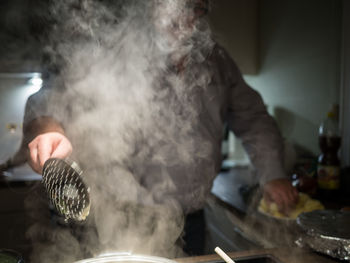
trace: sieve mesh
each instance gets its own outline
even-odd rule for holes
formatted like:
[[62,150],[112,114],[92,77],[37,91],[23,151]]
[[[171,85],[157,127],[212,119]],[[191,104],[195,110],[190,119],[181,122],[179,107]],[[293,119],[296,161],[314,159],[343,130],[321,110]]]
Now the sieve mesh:
[[42,182],[48,195],[50,201],[59,214],[65,217],[66,220],[71,219],[80,221],[85,220],[89,213],[90,207],[89,189],[85,185],[81,177],[82,171],[76,163],[65,160],[55,158],[51,158],[45,162],[42,174],[43,178]]

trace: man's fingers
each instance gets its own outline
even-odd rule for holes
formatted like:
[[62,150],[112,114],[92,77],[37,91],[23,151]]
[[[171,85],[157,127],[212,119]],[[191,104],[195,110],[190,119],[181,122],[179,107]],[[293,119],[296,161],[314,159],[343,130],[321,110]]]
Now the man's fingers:
[[28,145],[29,151],[29,155],[31,162],[36,163],[37,159],[37,143],[38,142],[34,141],[32,142]]
[[293,187],[289,187],[291,188],[285,190],[285,198],[287,199],[288,205],[289,210],[292,210],[295,206],[298,200],[298,194],[297,190]]
[[295,204],[297,204],[299,199],[299,194],[296,188],[294,186],[293,188],[293,196],[294,200],[293,198]]
[[71,154],[72,150],[72,146],[68,140],[62,139],[52,153],[51,157],[54,158],[65,158],[69,156]]
[[[31,160],[28,161],[28,162],[31,167],[36,173],[41,174],[41,168],[38,162]],[[38,158],[35,159],[38,160]]]
[[40,173],[40,171],[39,166],[37,161],[38,159],[38,154],[37,143],[38,142],[34,141],[28,145],[29,149],[29,164],[35,172]]
[[48,159],[53,157],[60,158],[64,158],[68,156],[72,152],[72,148],[71,144],[67,138],[63,135],[56,132],[46,133],[38,136],[28,145],[29,151],[29,159],[28,161],[33,170],[41,174],[43,166]]
[[279,210],[286,214],[287,214],[288,210],[288,201],[287,197],[283,193],[279,193],[277,198],[279,201],[279,203],[277,203]]
[[285,201],[285,206],[284,210],[286,214],[290,213],[295,207],[298,200],[298,193],[295,189],[291,187],[290,189],[286,189],[282,194]]
[[45,137],[43,137],[39,140],[37,150],[38,148],[38,160],[37,162],[42,170],[45,162],[51,157],[52,149],[52,143]]
[[280,212],[281,212],[287,215],[294,209],[296,204],[298,200],[298,192],[296,188],[294,188],[289,180],[284,178],[279,178],[281,179],[276,179],[266,183],[264,187],[264,197],[269,196],[276,204]]
[[298,197],[293,188],[292,188],[288,194],[288,196],[290,203],[291,206],[294,207],[297,201],[297,197]]
[[272,197],[269,195],[271,194],[265,191],[263,197],[267,203],[270,203],[274,201]]
[[290,210],[292,209],[291,202],[286,192],[281,191],[281,189],[275,189],[271,194],[271,195],[273,202],[275,202],[277,206],[279,211],[287,215]]

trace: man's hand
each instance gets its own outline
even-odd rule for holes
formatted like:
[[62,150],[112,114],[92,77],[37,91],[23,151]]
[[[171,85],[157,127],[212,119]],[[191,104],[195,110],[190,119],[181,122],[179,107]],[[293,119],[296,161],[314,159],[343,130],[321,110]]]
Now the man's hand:
[[272,202],[276,203],[280,212],[287,214],[294,208],[298,200],[298,192],[295,187],[293,187],[291,183],[288,179],[282,178],[281,179],[277,179],[270,181],[265,184],[263,189],[264,191],[264,199],[268,202]]
[[62,134],[58,132],[47,132],[49,133],[44,133],[34,138],[28,145],[29,151],[28,162],[34,171],[40,174],[42,173],[42,169],[45,162],[50,158],[63,158],[67,157],[71,154],[72,150],[72,146],[69,140]]

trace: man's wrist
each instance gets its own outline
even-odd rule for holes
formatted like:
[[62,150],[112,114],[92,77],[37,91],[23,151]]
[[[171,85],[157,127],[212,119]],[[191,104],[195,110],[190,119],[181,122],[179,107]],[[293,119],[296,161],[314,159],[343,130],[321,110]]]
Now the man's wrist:
[[36,137],[41,134],[51,132],[57,132],[63,134],[65,134],[62,124],[53,118],[48,116],[43,116],[33,120],[26,124],[23,128],[24,142],[28,143],[34,139]]

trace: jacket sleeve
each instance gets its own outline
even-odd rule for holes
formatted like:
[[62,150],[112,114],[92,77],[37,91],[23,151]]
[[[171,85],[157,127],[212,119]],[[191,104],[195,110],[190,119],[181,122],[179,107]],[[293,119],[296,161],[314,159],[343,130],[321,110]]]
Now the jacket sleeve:
[[61,115],[58,111],[58,107],[54,104],[53,96],[58,96],[50,90],[43,89],[38,92],[30,96],[27,100],[24,115],[23,124],[23,142],[26,144],[30,142],[35,137],[40,134],[48,132],[57,132],[64,133]]
[[23,123],[23,134],[21,143],[19,148],[14,155],[9,158],[6,163],[1,165],[0,170],[8,169],[9,168],[20,165],[27,161],[28,148],[28,144],[38,135],[43,133],[56,131],[64,134],[63,126],[54,116],[53,112],[49,109],[50,99],[49,101],[50,93],[48,90],[40,90],[40,91],[30,96],[27,100],[25,108]]
[[43,89],[38,92],[32,95],[28,98],[26,103],[23,122],[23,126],[26,126],[31,122],[36,119],[45,116],[49,116],[53,115],[49,112],[48,106],[48,102],[50,94],[48,90],[43,90]]
[[227,66],[233,79],[229,92],[228,105],[228,123],[230,128],[238,138],[242,140],[243,145],[249,156],[251,161],[257,172],[261,185],[274,179],[286,177],[283,164],[283,140],[274,119],[269,115],[261,97],[259,93],[246,84],[239,70],[233,61],[228,57],[229,61]]

